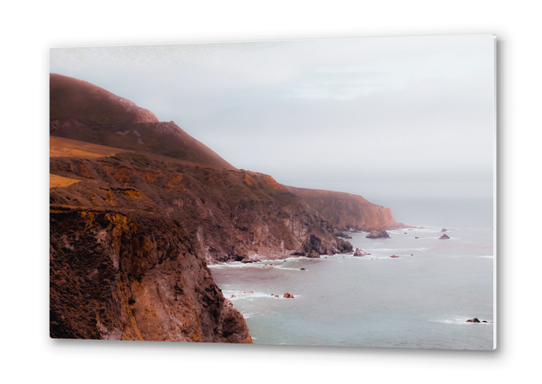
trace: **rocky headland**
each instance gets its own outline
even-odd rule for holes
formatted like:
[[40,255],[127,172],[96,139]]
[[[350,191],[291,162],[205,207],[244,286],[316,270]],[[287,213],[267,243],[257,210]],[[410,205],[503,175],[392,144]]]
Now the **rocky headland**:
[[336,236],[335,231],[382,231],[403,226],[394,220],[390,209],[372,204],[359,196],[333,192],[304,190],[281,185],[268,175],[235,168],[206,146],[193,138],[172,122],[159,122],[152,113],[87,82],[52,73],[51,78],[51,155],[50,162],[51,184],[50,194],[51,216],[50,272],[51,278],[51,337],[222,342],[252,342],[245,321],[214,283],[207,265],[230,261],[254,261],[295,255],[313,257],[354,251],[350,243]]
[[377,205],[370,202],[360,196],[347,193],[321,190],[315,190],[291,187],[286,187],[291,191],[300,196],[339,232],[351,231],[356,232],[364,231],[368,232],[373,230],[380,231],[387,229],[396,229],[406,227],[401,223],[397,223],[394,218],[390,208]]

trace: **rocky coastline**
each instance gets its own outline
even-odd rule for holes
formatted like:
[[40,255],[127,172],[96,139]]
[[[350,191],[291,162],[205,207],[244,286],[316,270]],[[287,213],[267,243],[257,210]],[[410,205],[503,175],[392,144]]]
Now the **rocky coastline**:
[[[235,168],[203,144],[193,138],[172,122],[159,122],[152,113],[89,83],[59,75],[51,75],[50,240],[50,335],[54,338],[109,339],[251,343],[251,338],[244,320],[212,280],[208,265],[234,261],[249,263],[265,259],[282,259],[293,256],[319,257],[325,255],[353,253],[352,244],[335,234],[350,230],[379,232],[404,226],[394,220],[390,209],[373,204],[358,196],[334,192],[304,190],[282,185],[268,175]],[[65,97],[77,93],[77,98]]]

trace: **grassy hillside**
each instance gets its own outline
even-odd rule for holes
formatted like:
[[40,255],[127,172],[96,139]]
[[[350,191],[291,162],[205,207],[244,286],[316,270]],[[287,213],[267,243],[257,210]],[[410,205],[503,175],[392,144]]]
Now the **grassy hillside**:
[[158,119],[150,111],[140,108],[130,101],[117,96],[108,91],[90,83],[77,79],[57,74],[50,74],[50,120],[54,120],[72,118],[88,125],[107,125],[146,122],[158,122]]
[[147,110],[140,108],[130,101],[126,100],[92,84],[76,79],[56,74],[50,74],[50,135],[130,151],[148,152],[214,167],[231,169],[235,168],[206,146],[192,137],[172,122],[159,122],[153,114]]

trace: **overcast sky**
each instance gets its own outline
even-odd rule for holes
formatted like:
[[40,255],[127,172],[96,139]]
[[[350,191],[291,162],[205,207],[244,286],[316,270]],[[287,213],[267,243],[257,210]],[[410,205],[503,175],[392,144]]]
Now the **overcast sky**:
[[494,64],[494,38],[490,35],[447,36],[313,40],[254,43],[179,45],[51,49],[51,71],[91,82],[154,112],[160,121],[174,121],[188,133],[208,146],[236,167],[271,174],[280,182],[290,185],[332,187],[335,182],[344,190],[348,184],[393,182],[458,184],[465,185],[485,185],[483,194],[490,192],[493,172]]

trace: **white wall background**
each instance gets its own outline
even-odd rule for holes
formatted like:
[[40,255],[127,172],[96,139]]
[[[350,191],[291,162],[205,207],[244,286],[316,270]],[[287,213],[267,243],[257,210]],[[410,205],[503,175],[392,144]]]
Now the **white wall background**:
[[[3,382],[58,382],[62,383],[129,382],[273,382],[277,380],[321,383],[346,381],[447,383],[470,382],[537,382],[541,377],[538,354],[541,337],[540,294],[541,254],[538,240],[540,208],[540,119],[541,61],[539,12],[535,1],[510,1],[458,0],[442,2],[421,0],[335,1],[252,1],[244,0],[183,2],[103,1],[81,2],[52,0],[48,2],[4,3],[1,7],[0,37],[2,41],[0,94],[2,111],[0,164],[2,168],[1,211],[1,308],[0,325],[2,350],[1,375]],[[282,347],[111,342],[59,342],[48,339],[48,48],[74,46],[283,39],[473,33],[493,33],[498,36],[500,109],[499,147],[499,335],[497,351],[481,353],[470,352]]]

